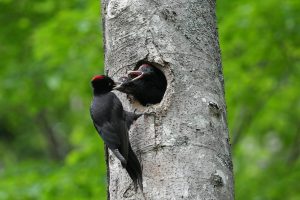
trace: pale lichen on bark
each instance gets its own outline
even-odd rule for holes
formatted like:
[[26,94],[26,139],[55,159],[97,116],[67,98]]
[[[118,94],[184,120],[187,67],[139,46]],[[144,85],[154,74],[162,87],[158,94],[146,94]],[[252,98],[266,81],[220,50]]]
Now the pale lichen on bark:
[[224,90],[215,14],[215,1],[209,0],[166,0],[162,1],[146,0],[107,0],[102,2],[103,11],[105,46],[105,65],[115,80],[124,75],[127,70],[133,69],[138,61],[145,60],[156,63],[166,76],[168,85],[165,96],[161,103],[148,107],[140,107],[137,103],[131,104],[124,94],[117,93],[127,111],[137,108],[139,112],[148,112],[137,121],[130,132],[130,139],[134,150],[137,154],[143,166],[144,183],[144,195],[133,191],[132,182],[118,161],[110,153],[109,160],[109,192],[110,199],[147,199],[151,200],[186,199],[212,199],[229,200],[233,199],[233,181],[232,166],[226,118],[226,106],[224,96]]

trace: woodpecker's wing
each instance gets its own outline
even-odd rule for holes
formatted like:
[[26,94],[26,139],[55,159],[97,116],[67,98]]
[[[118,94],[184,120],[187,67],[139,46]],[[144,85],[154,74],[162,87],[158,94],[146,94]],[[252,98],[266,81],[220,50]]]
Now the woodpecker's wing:
[[94,125],[98,132],[101,137],[105,143],[111,150],[115,149],[119,149],[121,147],[122,143],[122,139],[120,131],[119,131],[115,128],[116,126],[116,124],[114,124],[107,122],[109,123],[104,123],[101,127],[94,123]]
[[93,119],[94,125],[101,137],[104,141],[107,146],[112,150],[118,149],[122,155],[127,161],[128,153],[128,142],[129,144],[128,132],[125,115],[122,104],[115,94],[111,93],[98,97],[94,97],[91,108],[91,115]]
[[[119,133],[121,133],[122,134],[119,130],[116,130],[115,126],[112,124],[107,123],[102,127],[100,127],[96,124],[94,124],[99,134],[107,146],[115,155],[121,162],[124,168],[127,164],[128,154],[128,142],[129,142],[127,137],[120,137]],[[128,134],[125,132],[123,133],[124,135]]]

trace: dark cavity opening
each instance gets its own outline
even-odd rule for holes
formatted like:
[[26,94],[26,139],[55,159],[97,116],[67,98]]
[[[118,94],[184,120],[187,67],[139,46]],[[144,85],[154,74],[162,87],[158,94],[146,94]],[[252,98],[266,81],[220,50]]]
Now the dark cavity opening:
[[139,89],[142,93],[134,96],[134,97],[138,102],[144,106],[152,105],[153,104],[157,104],[161,102],[164,96],[167,86],[167,80],[164,74],[161,70],[163,66],[159,65],[161,64],[153,63],[148,61],[142,60],[137,63],[135,68],[133,69],[135,70],[144,72],[140,81],[138,84],[140,84]]
[[160,103],[164,96],[167,86],[167,80],[163,72],[158,68],[162,68],[162,66],[156,63],[152,63],[144,60],[138,62],[132,71],[128,71],[127,77],[122,77],[122,83],[120,88],[118,88],[119,91],[124,92],[131,96],[138,102],[143,106],[147,106],[155,104]]

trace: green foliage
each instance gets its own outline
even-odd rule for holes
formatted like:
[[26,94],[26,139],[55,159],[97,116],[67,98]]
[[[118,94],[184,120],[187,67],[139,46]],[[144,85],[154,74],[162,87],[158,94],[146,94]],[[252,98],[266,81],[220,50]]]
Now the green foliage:
[[[106,181],[103,144],[94,129],[89,116],[89,107],[91,96],[89,82],[92,75],[102,72],[103,58],[99,2],[78,0],[65,1],[11,0],[0,0],[0,19],[1,25],[0,34],[0,78],[0,199],[76,199],[106,199]],[[299,78],[300,74],[300,2],[296,0],[281,1],[277,0],[249,1],[230,0],[232,1],[218,1],[218,20],[225,78],[229,125],[233,146],[236,193],[237,199],[254,199],[258,200],[277,199],[300,199],[300,185],[296,182],[300,177],[300,138],[299,134],[300,108]]]
[[0,31],[0,57],[1,63],[0,72],[1,76],[0,95],[0,199],[105,199],[106,193],[106,177],[105,172],[103,144],[94,129],[89,116],[89,106],[91,98],[90,79],[94,74],[102,73],[103,55],[101,37],[100,9],[98,1],[87,2],[79,0],[65,2],[61,1],[29,1],[22,0],[18,1],[0,1],[0,20],[3,25]]
[[300,75],[300,26],[300,2],[296,0],[279,1],[275,0],[255,1],[246,0],[242,1],[219,1],[218,8],[219,31],[223,60],[229,123],[233,147],[236,195],[236,199],[273,199],[300,199],[300,185],[296,183],[300,175],[299,149],[300,141],[299,133],[300,107],[299,79]]

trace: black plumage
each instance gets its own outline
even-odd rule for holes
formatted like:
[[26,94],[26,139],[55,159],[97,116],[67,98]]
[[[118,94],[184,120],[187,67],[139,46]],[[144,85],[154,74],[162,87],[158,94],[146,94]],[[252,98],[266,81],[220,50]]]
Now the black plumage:
[[164,95],[167,85],[167,81],[164,75],[160,70],[153,66],[145,63],[140,66],[137,70],[128,72],[128,77],[124,78],[123,76],[123,82],[115,88],[115,89],[125,93],[131,95],[144,106],[151,104],[155,104],[159,103],[162,99]]
[[124,109],[121,102],[115,94],[111,92],[115,86],[114,81],[110,78],[106,76],[102,75],[98,75],[93,78],[91,84],[92,82],[94,96],[91,105],[90,111],[93,122],[96,129],[107,146],[121,162],[122,165],[127,171],[134,183],[135,189],[137,189],[137,183],[142,190],[142,171],[140,163],[132,149],[129,140],[128,131],[131,125],[140,115],[122,110]]

